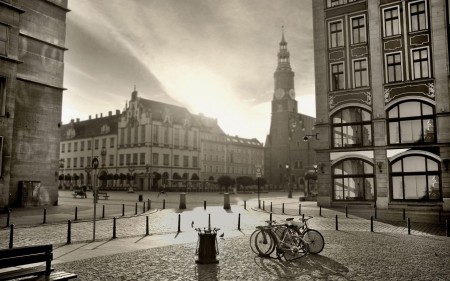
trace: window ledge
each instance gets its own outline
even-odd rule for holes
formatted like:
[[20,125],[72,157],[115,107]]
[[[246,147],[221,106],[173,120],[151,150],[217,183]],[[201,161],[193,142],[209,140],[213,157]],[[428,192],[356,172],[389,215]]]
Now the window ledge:
[[424,33],[428,33],[431,31],[428,29],[422,29],[424,30],[413,31],[409,32],[409,35],[415,35]]
[[23,62],[25,61],[21,61],[17,59],[7,56],[3,55],[0,55],[0,59],[2,59],[18,63],[19,64],[25,63]]
[[388,40],[392,39],[401,38],[402,36],[402,34],[399,34],[390,36],[387,37],[383,37],[383,40]]

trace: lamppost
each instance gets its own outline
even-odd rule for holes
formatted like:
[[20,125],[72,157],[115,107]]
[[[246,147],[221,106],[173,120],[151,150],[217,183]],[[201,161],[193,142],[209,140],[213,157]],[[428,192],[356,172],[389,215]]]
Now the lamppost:
[[[105,147],[104,146],[101,150],[102,162],[102,166],[103,170],[104,170],[106,159],[106,157],[107,151]],[[106,173],[106,178],[103,180],[106,180],[106,185],[108,185],[108,181],[107,176],[108,178],[108,173]]]
[[290,166],[288,162],[286,165],[286,169],[288,180],[288,190],[289,188],[288,198],[292,198],[292,191],[290,181]]
[[[133,173],[135,170],[135,165],[132,163],[127,163],[128,167],[128,171],[130,172],[131,179],[133,174]],[[134,190],[132,186],[132,183],[131,183],[129,188],[128,193],[134,193]]]
[[64,191],[65,187],[65,175],[64,171],[65,173],[64,166],[64,160],[62,157],[59,161],[60,165],[59,167],[63,169],[63,181],[62,188]]

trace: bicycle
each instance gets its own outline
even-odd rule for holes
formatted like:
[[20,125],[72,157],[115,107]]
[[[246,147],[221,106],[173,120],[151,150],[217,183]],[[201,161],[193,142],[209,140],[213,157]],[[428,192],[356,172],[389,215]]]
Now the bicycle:
[[308,245],[308,249],[310,254],[316,254],[320,253],[323,249],[325,244],[325,241],[323,235],[318,231],[314,229],[309,228],[308,224],[308,220],[312,219],[313,217],[312,216],[308,216],[307,218],[300,219],[303,223],[302,225],[296,224],[294,221],[293,223],[298,231],[299,234]]

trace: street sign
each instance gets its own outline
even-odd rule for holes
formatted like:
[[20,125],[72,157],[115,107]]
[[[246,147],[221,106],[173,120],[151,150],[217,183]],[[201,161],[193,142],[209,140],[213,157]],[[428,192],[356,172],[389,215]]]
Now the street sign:
[[98,158],[93,158],[92,161],[92,167],[95,169],[97,169],[99,165],[99,161]]
[[256,177],[258,178],[262,177],[262,169],[261,165],[255,165],[256,171]]

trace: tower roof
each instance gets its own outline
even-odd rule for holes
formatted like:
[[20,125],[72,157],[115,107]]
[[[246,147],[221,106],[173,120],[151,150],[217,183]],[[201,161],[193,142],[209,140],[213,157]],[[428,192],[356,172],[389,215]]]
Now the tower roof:
[[285,42],[284,33],[284,26],[282,26],[282,39],[280,43],[281,44],[287,44],[286,40]]

